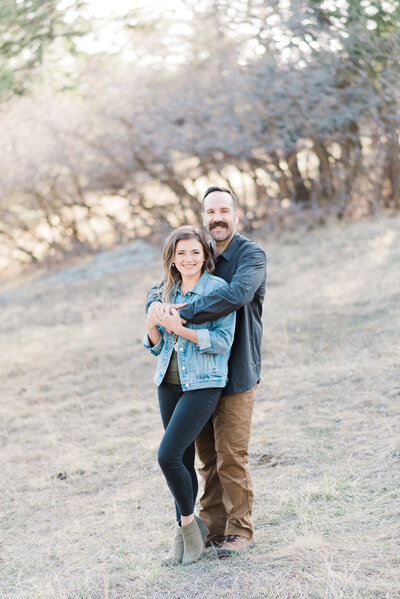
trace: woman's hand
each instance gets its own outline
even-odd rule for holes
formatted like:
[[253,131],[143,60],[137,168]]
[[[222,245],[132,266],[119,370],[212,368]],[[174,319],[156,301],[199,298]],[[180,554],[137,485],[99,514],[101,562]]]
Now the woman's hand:
[[149,337],[150,343],[153,346],[157,344],[161,337],[161,333],[157,327],[158,321],[155,316],[155,310],[151,311],[149,310],[146,321],[148,337]]
[[169,332],[171,331],[177,334],[179,334],[183,327],[182,320],[179,314],[177,309],[177,305],[170,305],[160,313],[161,319],[160,317],[159,323]]
[[160,322],[161,325],[169,332],[173,332],[179,336],[189,340],[198,345],[197,333],[195,329],[188,328],[184,326],[185,320],[181,318],[177,310],[176,309],[176,305],[172,305],[169,309],[164,311],[164,314]]
[[[171,333],[171,329],[170,329],[162,322],[164,315],[169,314],[171,310],[178,310],[184,307],[188,304],[186,303],[176,304],[162,303],[158,302],[154,302],[150,307],[148,311],[147,320],[147,325],[154,326],[158,324],[162,325],[166,329],[167,333]],[[182,324],[186,324],[185,320],[181,319]]]
[[156,304],[152,304],[151,308],[148,311],[146,320],[147,328],[155,328],[159,321],[157,317],[157,311]]

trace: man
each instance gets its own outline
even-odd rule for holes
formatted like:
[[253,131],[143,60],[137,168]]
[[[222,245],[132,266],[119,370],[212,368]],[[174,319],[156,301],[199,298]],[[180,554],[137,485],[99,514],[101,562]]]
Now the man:
[[[228,189],[215,186],[208,188],[203,198],[202,212],[204,225],[210,234],[215,264],[215,274],[227,282],[213,292],[200,298],[195,302],[179,309],[180,316],[186,321],[198,324],[216,319],[236,310],[236,327],[234,340],[229,361],[228,383],[213,415],[196,440],[196,451],[203,465],[200,472],[204,480],[204,491],[200,500],[201,508],[200,515],[206,523],[209,530],[208,544],[215,543],[219,558],[238,554],[254,546],[254,532],[252,520],[253,492],[248,463],[248,450],[250,438],[252,413],[255,400],[255,390],[260,378],[262,325],[261,320],[266,278],[266,259],[264,250],[256,243],[236,233],[239,214],[236,196]],[[147,307],[157,298],[154,289],[148,293]],[[149,309],[162,310],[160,305],[153,304]]]

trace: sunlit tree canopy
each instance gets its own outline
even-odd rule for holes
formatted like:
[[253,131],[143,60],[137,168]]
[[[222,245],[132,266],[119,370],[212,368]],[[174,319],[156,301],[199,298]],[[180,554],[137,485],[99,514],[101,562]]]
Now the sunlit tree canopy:
[[199,222],[199,196],[210,182],[233,186],[241,199],[244,226],[248,229],[264,226],[271,227],[303,211],[311,221],[330,215],[347,218],[400,207],[399,113],[400,5],[395,1],[313,0],[238,1],[218,0],[177,0],[173,2],[49,2],[7,1],[0,7],[1,128],[3,173],[0,179],[0,234],[3,256],[17,260],[37,260],[48,254],[112,244],[135,237],[159,234],[180,223]]

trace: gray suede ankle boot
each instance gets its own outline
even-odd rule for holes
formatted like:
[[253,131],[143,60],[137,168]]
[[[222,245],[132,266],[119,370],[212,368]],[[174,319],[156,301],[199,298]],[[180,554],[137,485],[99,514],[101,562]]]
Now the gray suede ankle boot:
[[209,533],[209,531],[203,519],[198,516],[195,515],[194,518],[195,518],[197,522],[204,541],[204,543]]
[[182,564],[189,564],[198,560],[204,552],[205,547],[204,545],[205,539],[208,533],[208,530],[204,522],[199,517],[195,516],[194,520],[190,524],[181,527],[182,539],[183,537],[184,550],[182,560]]
[[166,558],[162,559],[161,564],[166,566],[171,565],[175,565],[181,562],[183,556],[184,550],[184,546],[181,531],[181,527],[177,524],[175,531],[175,535],[171,549],[169,553]]

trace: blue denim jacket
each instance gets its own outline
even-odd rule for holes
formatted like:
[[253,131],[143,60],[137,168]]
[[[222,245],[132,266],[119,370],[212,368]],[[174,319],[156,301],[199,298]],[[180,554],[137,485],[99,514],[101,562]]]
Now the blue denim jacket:
[[[185,391],[210,387],[225,387],[227,382],[228,362],[235,331],[236,313],[232,313],[216,320],[197,324],[187,323],[186,327],[197,330],[198,345],[182,337],[178,337],[178,365],[182,388]],[[173,334],[168,334],[162,326],[158,326],[162,336],[156,346],[152,346],[146,333],[142,344],[158,357],[157,367],[154,381],[157,386],[161,384],[169,364],[174,345]],[[223,280],[204,271],[202,275],[192,291],[182,295],[179,285],[174,288],[175,303],[191,302],[225,284]]]

